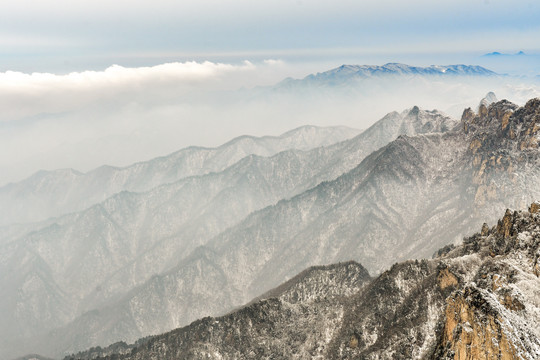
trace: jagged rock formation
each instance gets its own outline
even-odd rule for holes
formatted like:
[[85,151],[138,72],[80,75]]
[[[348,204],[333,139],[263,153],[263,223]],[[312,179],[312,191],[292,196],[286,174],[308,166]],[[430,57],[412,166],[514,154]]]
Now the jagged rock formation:
[[[241,293],[234,289],[227,289],[225,273],[213,262],[213,251],[193,250],[229,227],[236,224],[251,212],[302,192],[322,181],[328,181],[353,168],[367,155],[401,135],[447,131],[456,125],[455,121],[436,111],[425,111],[415,107],[400,113],[390,113],[366,131],[352,139],[309,151],[289,150],[270,157],[248,156],[222,171],[184,179],[142,193],[122,192],[84,211],[34,224],[15,226],[3,229],[0,270],[11,275],[0,279],[4,291],[11,296],[0,299],[0,309],[4,320],[0,332],[6,344],[2,349],[21,348],[33,344],[28,351],[56,355],[118,340],[132,340],[145,335],[162,332],[180,326],[204,315],[220,313],[241,304],[238,299]],[[210,294],[224,294],[218,303],[213,295],[209,295],[210,302],[198,301],[208,290]],[[20,342],[10,343],[10,336]],[[215,280],[210,286],[209,279]]]
[[483,226],[481,232],[465,239],[461,245],[443,248],[433,260],[409,261],[397,264],[370,282],[366,272],[359,264],[351,263],[316,269],[311,269],[269,294],[270,298],[265,298],[223,317],[202,319],[186,327],[152,338],[144,346],[136,347],[128,354],[104,357],[99,359],[288,359],[292,358],[335,359],[534,359],[540,358],[540,282],[537,268],[540,255],[540,204],[535,203],[526,211],[515,212],[507,211],[497,225],[492,227]]
[[[480,105],[478,114],[475,114],[469,109],[464,112],[462,121],[463,131],[471,136],[468,152],[472,159],[472,182],[476,185],[475,202],[480,208],[487,202],[492,204],[495,202],[502,203],[509,197],[513,198],[515,206],[524,206],[527,200],[527,194],[521,194],[514,190],[527,188],[531,180],[530,176],[537,176],[538,172],[536,166],[540,160],[538,148],[540,121],[540,99],[532,99],[524,107],[519,108],[514,104],[504,100],[489,107]],[[520,194],[522,198],[520,202],[519,198]]]
[[123,167],[102,166],[87,173],[82,173],[73,169],[63,169],[51,171],[40,171],[25,180],[0,187],[0,226],[14,223],[40,221],[48,218],[82,210],[103,201],[113,195],[122,191],[140,192],[147,191],[160,185],[174,182],[184,178],[222,171],[248,155],[270,156],[289,149],[307,150],[336,143],[356,136],[360,130],[344,127],[326,127],[304,126],[277,136],[266,136],[262,137],[242,136],[234,139],[216,148],[189,147],[165,156]]

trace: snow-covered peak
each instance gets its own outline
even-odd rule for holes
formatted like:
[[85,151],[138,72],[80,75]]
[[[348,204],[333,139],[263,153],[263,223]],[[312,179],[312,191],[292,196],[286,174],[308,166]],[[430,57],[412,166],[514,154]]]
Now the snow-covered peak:
[[315,78],[319,77],[336,76],[347,76],[353,74],[356,76],[376,76],[392,74],[440,75],[479,75],[483,76],[488,75],[495,75],[497,74],[485,68],[479,66],[463,65],[448,65],[444,66],[438,65],[433,65],[426,67],[411,66],[406,64],[396,63],[388,63],[381,66],[375,65],[343,65],[335,69],[314,75]]
[[459,64],[457,65],[433,65],[425,67],[415,66],[399,63],[389,63],[382,65],[349,65],[345,64],[333,69],[315,74],[311,74],[302,79],[294,79],[288,78],[279,83],[276,88],[289,88],[301,85],[317,85],[330,86],[343,85],[352,82],[368,79],[384,77],[426,77],[441,76],[445,77],[460,76],[494,76],[498,74],[480,66]]
[[486,108],[493,103],[497,102],[498,100],[494,92],[488,92],[484,98],[480,101],[479,107],[481,106],[485,106]]

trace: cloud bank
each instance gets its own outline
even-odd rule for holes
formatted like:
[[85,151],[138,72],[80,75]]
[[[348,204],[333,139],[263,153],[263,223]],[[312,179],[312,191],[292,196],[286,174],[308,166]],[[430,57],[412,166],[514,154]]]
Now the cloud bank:
[[[102,71],[75,72],[63,75],[47,73],[26,73],[7,71],[0,74],[0,169],[0,184],[25,177],[38,170],[68,167],[87,170],[102,164],[122,165],[171,152],[188,145],[216,145],[240,133],[240,123],[250,122],[235,104],[238,100],[237,89],[268,84],[283,77],[284,65],[280,60],[268,60],[257,64],[246,61],[236,64],[205,62],[168,63],[149,67],[125,67],[114,65]],[[256,132],[253,126],[246,126],[245,132]]]
[[167,63],[155,66],[133,67],[111,66],[102,71],[85,71],[66,74],[6,72],[0,74],[0,184],[24,178],[41,169],[73,168],[84,172],[104,164],[121,166],[163,155],[191,145],[216,146],[240,135],[275,135],[302,125],[344,125],[357,128],[365,128],[388,112],[407,108],[417,105],[427,109],[437,108],[458,118],[465,106],[474,106],[489,91],[495,91],[498,97],[521,103],[532,97],[540,95],[537,84],[516,79],[452,80],[365,81],[356,89],[311,89],[283,92],[257,87],[276,84],[287,76],[301,78],[309,72],[327,70],[331,66],[321,64],[289,63],[274,59],[256,62],[245,61],[233,64],[210,62]]
[[36,73],[28,74],[11,71],[0,73],[0,110],[3,115],[1,122],[12,121],[42,113],[51,113],[71,111],[91,104],[97,101],[105,101],[112,98],[116,101],[157,101],[156,95],[167,96],[181,96],[197,90],[233,89],[241,81],[255,71],[256,67],[247,61],[242,64],[236,65],[207,62],[170,63],[148,67],[128,68],[116,65],[111,66],[103,71],[93,71],[75,72],[64,75],[59,75],[48,73]]

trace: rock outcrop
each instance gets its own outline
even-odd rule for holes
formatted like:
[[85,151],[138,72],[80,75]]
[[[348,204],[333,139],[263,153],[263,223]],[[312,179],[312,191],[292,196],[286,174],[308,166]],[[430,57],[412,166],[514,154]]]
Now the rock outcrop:
[[[504,100],[492,104],[487,107],[482,102],[479,107],[478,113],[474,113],[470,108],[465,110],[462,117],[461,124],[464,133],[469,135],[469,142],[468,153],[471,158],[472,182],[476,187],[475,202],[482,212],[482,206],[495,201],[501,201],[510,197],[515,197],[514,188],[520,187],[520,174],[524,171],[531,173],[531,168],[538,164],[540,158],[538,150],[540,122],[540,99],[531,99],[525,106],[521,107]],[[514,204],[521,207],[526,205],[525,203]]]

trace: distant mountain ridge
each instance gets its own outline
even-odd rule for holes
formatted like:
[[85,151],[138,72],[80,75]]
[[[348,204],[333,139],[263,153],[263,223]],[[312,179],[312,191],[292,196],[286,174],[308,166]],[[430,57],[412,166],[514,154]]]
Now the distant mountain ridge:
[[330,86],[335,85],[344,84],[348,82],[376,77],[399,76],[441,76],[445,77],[454,76],[495,76],[499,74],[480,66],[474,65],[433,65],[426,67],[414,66],[398,63],[388,63],[382,66],[376,65],[342,65],[337,68],[320,73],[308,75],[302,79],[297,79],[287,78],[276,86],[279,87],[288,87],[296,85],[326,85]]
[[485,57],[496,57],[515,56],[526,56],[525,52],[524,51],[520,51],[516,53],[512,54],[513,53],[503,53],[496,51],[482,55]]
[[329,127],[303,126],[280,135],[259,137],[249,136],[240,136],[216,148],[189,147],[165,156],[123,167],[103,166],[84,174],[73,169],[62,169],[51,171],[39,171],[28,179],[0,187],[0,226],[15,223],[39,221],[52,217],[82,210],[102,201],[114,194],[124,191],[146,191],[160,185],[173,182],[183,178],[221,171],[248,155],[270,156],[288,149],[307,150],[332,144],[356,136],[361,130],[338,126]]

